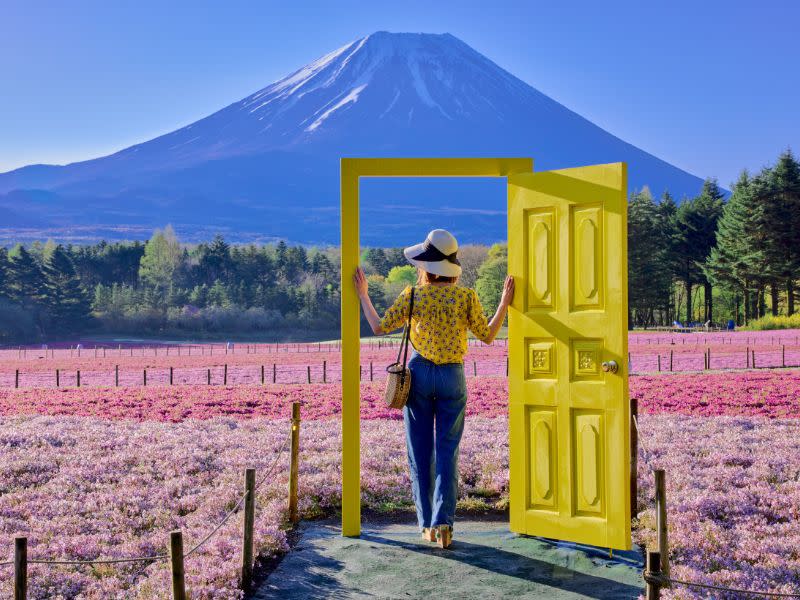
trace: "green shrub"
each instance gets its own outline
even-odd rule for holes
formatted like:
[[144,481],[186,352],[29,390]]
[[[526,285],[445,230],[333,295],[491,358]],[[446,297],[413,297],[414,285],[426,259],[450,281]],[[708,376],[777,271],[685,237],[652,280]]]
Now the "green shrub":
[[789,329],[800,328],[800,313],[796,313],[790,316],[780,315],[775,316],[768,315],[756,320],[750,322],[746,328],[752,330],[766,330]]

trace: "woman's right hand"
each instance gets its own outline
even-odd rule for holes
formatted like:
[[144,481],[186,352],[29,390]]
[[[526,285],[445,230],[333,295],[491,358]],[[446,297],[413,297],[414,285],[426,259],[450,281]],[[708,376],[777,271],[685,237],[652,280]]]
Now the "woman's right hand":
[[512,275],[509,275],[505,278],[503,290],[501,298],[501,304],[507,308],[512,302],[514,297],[515,285],[514,279]]
[[357,267],[357,268],[353,277],[353,281],[359,298],[363,298],[368,295],[368,284],[365,273],[361,267]]

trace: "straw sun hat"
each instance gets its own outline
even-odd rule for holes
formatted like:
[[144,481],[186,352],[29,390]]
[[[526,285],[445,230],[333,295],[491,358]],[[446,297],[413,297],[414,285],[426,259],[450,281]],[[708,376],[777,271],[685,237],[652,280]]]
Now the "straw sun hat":
[[454,236],[444,229],[435,229],[429,233],[424,242],[404,249],[404,255],[411,264],[431,274],[448,277],[458,277],[461,273],[461,267],[457,258],[458,244]]

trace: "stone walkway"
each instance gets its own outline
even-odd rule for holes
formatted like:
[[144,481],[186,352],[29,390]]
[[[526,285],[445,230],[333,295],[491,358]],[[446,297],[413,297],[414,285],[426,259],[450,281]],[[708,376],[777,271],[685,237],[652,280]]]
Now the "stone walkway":
[[506,521],[457,521],[453,546],[445,551],[420,538],[414,523],[364,523],[361,538],[343,538],[340,534],[339,521],[306,522],[301,525],[299,542],[251,597],[260,600],[403,598],[516,599],[540,598],[551,600],[586,598],[623,600],[637,598],[643,590],[642,565],[638,549],[609,557],[608,551],[516,535],[510,532]]

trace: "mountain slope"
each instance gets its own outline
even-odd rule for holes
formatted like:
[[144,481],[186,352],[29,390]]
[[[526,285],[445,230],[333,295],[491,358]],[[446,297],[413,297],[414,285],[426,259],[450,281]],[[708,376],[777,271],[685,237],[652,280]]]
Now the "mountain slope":
[[[648,185],[657,193],[668,188],[677,198],[699,192],[701,180],[611,135],[520,80],[451,35],[378,33],[348,44],[238,102],[184,128],[105,157],[61,167],[36,165],[0,175],[0,204],[21,213],[25,208],[11,203],[7,193],[21,189],[50,191],[50,214],[68,224],[80,219],[98,223],[155,226],[171,220],[183,235],[212,228],[226,229],[234,240],[278,236],[296,241],[337,243],[338,239],[338,159],[342,156],[532,156],[537,170],[619,161],[628,161],[631,188]],[[420,228],[440,224],[478,242],[504,238],[504,200],[502,182],[405,182],[364,184],[364,242],[398,245],[420,236]],[[399,203],[406,207],[401,213],[387,206]]]

